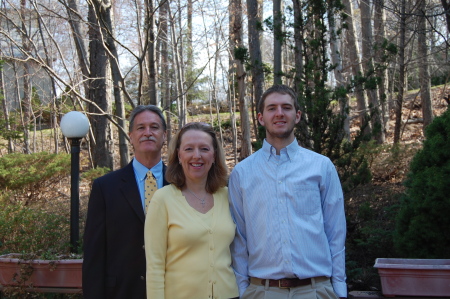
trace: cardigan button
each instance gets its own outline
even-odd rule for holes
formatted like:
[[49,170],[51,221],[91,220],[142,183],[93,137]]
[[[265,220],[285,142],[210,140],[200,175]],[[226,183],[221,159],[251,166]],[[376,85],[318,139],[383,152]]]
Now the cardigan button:
[[140,276],[141,281],[142,280],[145,280],[144,276]]

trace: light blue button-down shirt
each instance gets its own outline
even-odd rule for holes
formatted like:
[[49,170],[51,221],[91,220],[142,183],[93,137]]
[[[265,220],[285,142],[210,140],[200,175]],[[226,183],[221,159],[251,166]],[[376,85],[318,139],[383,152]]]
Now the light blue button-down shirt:
[[137,182],[143,208],[145,204],[145,181],[148,171],[151,170],[155,178],[156,178],[158,190],[163,187],[163,164],[162,160],[153,167],[149,169],[134,158],[132,163],[135,175],[135,177]]
[[276,149],[265,140],[262,148],[238,164],[231,173],[229,184],[229,197],[232,215],[237,225],[236,236],[231,246],[234,267],[241,297],[249,283],[249,276],[264,279],[276,279],[297,277],[301,279],[322,276],[330,277],[336,294],[341,297],[347,297],[345,269],[345,250],[346,224],[342,189],[336,169],[329,158],[298,146],[297,139],[281,151],[279,156],[276,156]]

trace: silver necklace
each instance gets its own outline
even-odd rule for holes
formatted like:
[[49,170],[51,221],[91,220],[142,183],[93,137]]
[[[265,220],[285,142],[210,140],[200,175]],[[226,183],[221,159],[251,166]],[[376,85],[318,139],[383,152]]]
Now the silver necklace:
[[205,207],[206,201],[205,201],[207,194],[202,198],[200,198],[188,188],[186,188],[192,195],[200,201],[203,208]]

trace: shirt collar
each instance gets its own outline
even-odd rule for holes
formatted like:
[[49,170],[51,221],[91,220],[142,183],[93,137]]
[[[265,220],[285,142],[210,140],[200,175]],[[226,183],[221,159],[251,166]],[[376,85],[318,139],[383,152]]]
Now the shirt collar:
[[149,169],[138,161],[138,160],[134,158],[132,164],[133,162],[133,167],[139,181],[143,181],[146,177],[148,171],[151,170],[153,174],[156,178],[158,178],[162,172],[162,160],[159,161],[155,166],[150,169]]
[[[294,138],[293,142],[286,147],[281,149],[280,152],[280,156],[285,155],[286,155],[288,160],[292,161],[292,160],[295,156],[296,152],[298,152],[300,148],[298,144],[297,139]],[[266,158],[266,160],[269,160],[272,156],[275,157],[276,153],[276,148],[274,148],[265,138],[264,140],[262,150]]]

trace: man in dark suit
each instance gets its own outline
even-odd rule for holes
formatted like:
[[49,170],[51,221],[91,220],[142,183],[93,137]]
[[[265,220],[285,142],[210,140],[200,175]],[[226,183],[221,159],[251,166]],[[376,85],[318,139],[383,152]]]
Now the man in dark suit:
[[132,111],[130,118],[129,131],[130,140],[133,147],[135,156],[132,162],[123,168],[96,179],[93,183],[89,201],[87,218],[84,236],[83,289],[84,298],[91,299],[131,298],[135,299],[146,298],[146,264],[144,244],[144,228],[145,216],[144,207],[145,197],[144,193],[147,171],[151,170],[156,179],[158,188],[168,184],[164,179],[165,167],[161,159],[161,150],[166,137],[166,122],[160,109],[152,105],[138,106]]

